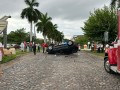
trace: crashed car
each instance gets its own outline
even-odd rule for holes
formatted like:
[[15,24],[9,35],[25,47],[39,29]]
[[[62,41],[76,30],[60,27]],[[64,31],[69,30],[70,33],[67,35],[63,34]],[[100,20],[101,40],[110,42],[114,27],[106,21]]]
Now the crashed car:
[[46,51],[49,53],[47,54],[54,54],[58,53],[63,54],[69,54],[76,53],[78,50],[78,45],[76,44],[72,41],[68,41],[66,44],[56,45],[57,46],[53,45],[49,45]]

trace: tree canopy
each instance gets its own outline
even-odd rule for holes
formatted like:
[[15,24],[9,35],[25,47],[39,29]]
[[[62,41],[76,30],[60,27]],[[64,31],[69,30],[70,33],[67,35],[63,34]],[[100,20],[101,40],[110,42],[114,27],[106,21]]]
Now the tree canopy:
[[27,19],[31,25],[30,28],[31,28],[30,31],[30,41],[35,41],[35,37],[34,39],[33,37],[34,40],[32,40],[33,34],[32,36],[32,30],[33,22],[37,24],[34,25],[37,27],[37,32],[41,32],[43,35],[45,44],[47,41],[47,39],[46,38],[54,40],[58,42],[61,42],[64,37],[63,33],[57,30],[57,27],[54,26],[51,20],[53,19],[47,15],[49,14],[46,13],[44,14],[34,7],[38,7],[39,6],[39,2],[38,4],[37,0],[24,0],[26,5],[28,6],[22,10],[21,14],[21,18],[27,18]]
[[43,13],[39,19],[39,21],[36,25],[37,27],[37,31],[42,33],[44,37],[44,41],[46,44],[47,40],[46,42],[46,37],[49,39],[51,39],[58,42],[62,42],[63,37],[64,37],[63,33],[57,30],[57,24],[53,24],[51,20],[53,19],[47,15],[49,14],[46,13],[44,15]]
[[105,8],[95,10],[93,13],[90,13],[90,16],[86,22],[83,23],[85,24],[83,28],[82,26],[82,29],[84,33],[89,39],[90,40],[94,41],[98,41],[103,42],[104,40],[104,33],[106,30],[109,34],[108,35],[109,37],[108,42],[112,42],[116,37],[117,31],[117,16],[114,12],[114,10],[110,10],[112,9],[106,6],[103,7]]
[[7,38],[8,36],[8,43],[12,43],[19,44],[24,41],[29,41],[29,33],[26,33],[24,28],[20,29],[15,30],[17,31],[12,31],[8,34]]
[[88,38],[83,35],[79,35],[81,36],[78,36],[75,38],[75,42],[79,44],[81,44],[79,45],[83,47],[83,45],[88,43]]
[[41,12],[37,9],[33,7],[38,7],[39,5],[39,3],[35,0],[24,0],[26,5],[28,6],[22,10],[21,14],[21,18],[24,18],[22,19],[27,18],[30,24],[30,29],[31,27],[30,32],[30,41],[32,41],[32,23],[33,21],[36,22],[38,21],[38,17],[42,16],[41,15]]

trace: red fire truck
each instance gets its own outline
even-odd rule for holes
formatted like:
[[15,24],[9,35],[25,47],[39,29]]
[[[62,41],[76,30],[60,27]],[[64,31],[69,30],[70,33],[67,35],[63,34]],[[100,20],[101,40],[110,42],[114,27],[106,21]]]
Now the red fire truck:
[[105,70],[109,73],[120,73],[120,9],[118,9],[118,34],[116,43],[113,44],[113,47],[110,46],[110,48],[108,48],[106,54],[105,52],[104,62],[104,66]]

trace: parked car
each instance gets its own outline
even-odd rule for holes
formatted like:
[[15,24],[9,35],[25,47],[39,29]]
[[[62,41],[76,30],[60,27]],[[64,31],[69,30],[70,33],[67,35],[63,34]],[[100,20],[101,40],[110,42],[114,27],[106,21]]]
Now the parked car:
[[78,50],[78,45],[76,44],[72,41],[68,41],[66,44],[56,45],[57,46],[53,45],[49,45],[46,51],[49,53],[47,54],[53,54],[57,53],[64,54],[69,54],[76,53]]
[[17,44],[13,46],[15,49],[20,49],[20,45]]

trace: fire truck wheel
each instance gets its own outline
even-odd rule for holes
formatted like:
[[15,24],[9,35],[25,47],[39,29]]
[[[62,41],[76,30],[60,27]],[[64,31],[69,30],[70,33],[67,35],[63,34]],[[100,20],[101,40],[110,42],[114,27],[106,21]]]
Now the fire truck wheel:
[[104,67],[105,71],[109,73],[113,73],[114,72],[110,69],[110,65],[107,57],[106,59],[105,57],[104,62]]

